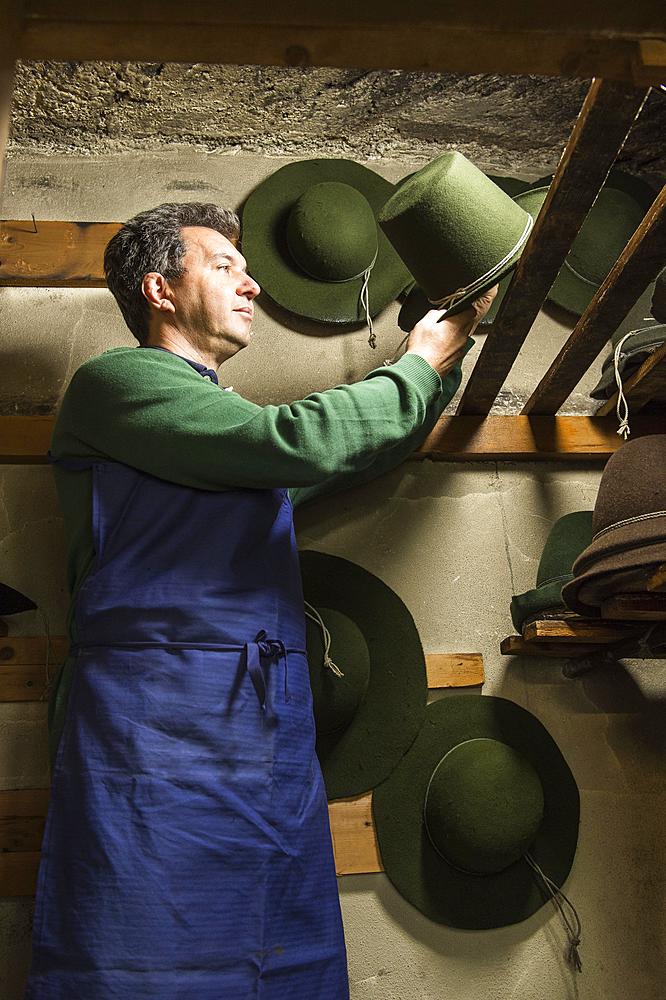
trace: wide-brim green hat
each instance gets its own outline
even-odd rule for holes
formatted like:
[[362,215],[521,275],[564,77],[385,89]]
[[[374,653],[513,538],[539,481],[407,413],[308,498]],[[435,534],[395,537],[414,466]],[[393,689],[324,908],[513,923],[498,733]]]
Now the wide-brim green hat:
[[309,159],[283,166],[261,183],[248,197],[242,211],[242,244],[250,272],[267,294],[282,307],[298,315],[326,323],[345,324],[365,322],[366,312],[362,294],[367,276],[367,302],[370,316],[375,316],[393,300],[411,280],[409,273],[376,222],[377,213],[394,191],[394,185],[366,167],[348,159]]
[[483,929],[503,926],[524,920],[540,908],[548,897],[543,884],[526,858],[532,859],[546,876],[562,888],[570,871],[576,850],[579,820],[579,793],[574,777],[554,740],[536,717],[513,702],[492,696],[466,695],[445,698],[428,706],[424,723],[414,743],[387,780],[373,792],[373,810],[381,857],[387,875],[401,895],[432,920],[458,928]]
[[656,280],[652,296],[650,310],[653,317],[660,323],[666,323],[666,268],[659,275]]
[[587,308],[598,289],[618,259],[655,197],[655,191],[645,182],[614,168],[591,208],[548,294],[548,299],[568,311],[580,316]]
[[[398,319],[398,326],[405,332],[410,332],[416,324],[428,311],[434,307],[421,287],[415,283],[408,291],[400,311]],[[528,182],[507,176],[488,174],[488,178],[513,199],[529,188]],[[510,280],[511,272],[499,282],[500,289],[487,314],[481,321],[482,326],[492,322],[497,311],[499,300],[508,286]]]
[[37,605],[29,598],[18,591],[5,584],[0,583],[0,615],[11,615],[27,611],[36,609]]
[[583,550],[591,543],[593,535],[592,521],[593,511],[587,510],[568,513],[556,521],[549,532],[539,563],[537,574],[536,587],[524,593],[512,597],[510,611],[514,627],[520,632],[527,621],[540,614],[566,608],[561,594],[562,586],[573,579],[573,564]]
[[325,662],[325,643],[320,626],[307,617],[307,646],[317,733],[317,750],[329,799],[358,795],[372,789],[389,775],[415,738],[423,719],[427,697],[427,682],[424,653],[413,618],[399,596],[372,573],[345,559],[314,551],[300,552],[304,600],[316,610],[329,630],[331,642],[328,656],[342,677]]
[[610,397],[617,389],[614,360],[617,344],[623,339],[618,358],[618,370],[621,377],[625,380],[631,376],[652,353],[666,342],[666,324],[655,323],[650,326],[646,326],[628,332],[625,340],[621,328],[611,339],[612,349],[603,361],[601,377],[590,393],[591,398],[604,399]]
[[458,151],[442,154],[398,186],[379,214],[379,222],[433,308],[445,308],[450,312],[462,311],[476,298],[501,280],[516,264],[529,236],[533,221],[501,188]]

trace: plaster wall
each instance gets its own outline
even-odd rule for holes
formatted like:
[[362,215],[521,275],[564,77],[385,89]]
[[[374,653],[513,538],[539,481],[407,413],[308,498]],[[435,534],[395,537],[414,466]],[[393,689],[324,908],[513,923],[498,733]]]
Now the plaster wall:
[[[483,932],[462,932],[430,923],[400,898],[384,875],[352,876],[339,880],[347,938],[353,1000],[661,1000],[665,937],[662,738],[666,675],[665,661],[624,661],[573,680],[563,677],[561,660],[502,658],[498,641],[511,631],[509,596],[533,586],[540,553],[551,523],[567,511],[593,507],[601,469],[597,466],[432,463],[411,461],[373,483],[302,509],[297,524],[300,545],[350,558],[376,574],[397,591],[413,613],[426,651],[480,651],[485,655],[486,692],[513,699],[536,714],[557,739],[581,790],[581,830],[577,856],[566,888],[583,918],[583,975],[575,977],[565,965],[563,928],[549,905],[520,925]],[[7,218],[117,220],[164,200],[211,200],[234,206],[286,159],[250,154],[181,149],[74,157],[17,153],[10,162],[3,212]],[[1,289],[1,412],[53,412],[73,371],[85,359],[109,347],[133,343],[107,290]],[[370,350],[365,329],[337,331],[302,322],[260,299],[253,344],[221,369],[222,380],[259,403],[286,401],[363,375],[393,351],[401,336],[396,326],[397,304],[388,308],[377,325],[378,349]],[[46,613],[52,633],[63,633],[66,607],[62,526],[48,468],[0,467],[0,571],[2,580],[31,596]],[[48,779],[43,704],[0,705],[0,788],[44,786]],[[4,1000],[19,1000],[29,960],[31,900],[0,899],[0,991]],[[505,412],[524,400],[569,331],[565,318],[542,315],[516,364],[498,407]],[[374,160],[370,165],[394,181],[421,163],[404,158]],[[35,612],[12,620],[12,633],[36,634],[44,630]],[[567,408],[584,411],[593,370],[576,390]]]

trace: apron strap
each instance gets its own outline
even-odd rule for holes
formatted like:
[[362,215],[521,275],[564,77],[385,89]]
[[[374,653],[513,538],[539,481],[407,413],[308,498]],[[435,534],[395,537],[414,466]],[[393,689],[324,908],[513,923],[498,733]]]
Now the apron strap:
[[285,663],[285,696],[288,701],[288,669],[287,650],[284,643],[280,640],[269,638],[266,630],[261,629],[253,642],[246,643],[244,648],[245,652],[246,667],[258,697],[261,708],[267,719],[273,720],[274,714],[268,698],[266,669],[265,665],[266,661],[273,660],[283,656]]

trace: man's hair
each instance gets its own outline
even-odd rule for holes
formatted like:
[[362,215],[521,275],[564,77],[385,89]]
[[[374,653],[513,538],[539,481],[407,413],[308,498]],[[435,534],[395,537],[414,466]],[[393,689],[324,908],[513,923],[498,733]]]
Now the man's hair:
[[235,244],[240,236],[240,221],[233,211],[222,209],[211,203],[166,203],[138,214],[126,222],[107,244],[104,257],[104,266],[107,283],[118,304],[127,325],[139,342],[143,343],[148,336],[150,307],[142,292],[143,277],[150,272],[158,272],[168,280],[181,277],[184,272],[183,260],[186,248],[181,231],[183,227],[193,226],[210,228],[220,233]]

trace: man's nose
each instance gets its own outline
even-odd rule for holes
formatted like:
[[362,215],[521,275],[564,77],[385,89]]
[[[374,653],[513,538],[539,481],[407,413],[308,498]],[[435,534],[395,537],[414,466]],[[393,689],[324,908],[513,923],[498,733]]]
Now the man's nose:
[[261,290],[259,285],[248,273],[243,276],[242,288],[239,290],[240,294],[251,300],[258,296]]

